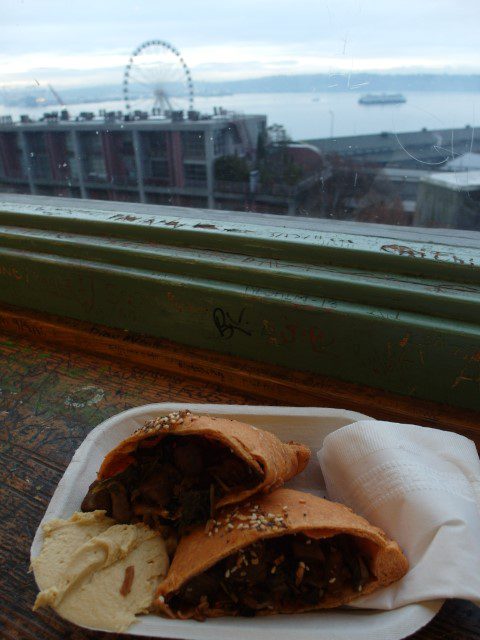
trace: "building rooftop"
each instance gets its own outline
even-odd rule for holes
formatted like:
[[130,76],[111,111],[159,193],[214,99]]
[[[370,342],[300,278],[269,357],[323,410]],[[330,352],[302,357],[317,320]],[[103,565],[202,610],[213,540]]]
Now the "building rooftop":
[[[386,167],[382,169],[381,168],[380,173],[390,178],[395,179],[402,179],[412,181],[418,181],[431,172],[427,169],[396,168],[394,167]],[[374,169],[374,171],[378,171],[378,169]]]
[[[128,129],[136,128],[173,129],[186,128],[214,128],[229,122],[241,120],[256,120],[260,118],[266,119],[266,115],[226,112],[218,115],[199,114],[194,117],[174,118],[163,118],[156,116],[142,117],[127,119],[120,113],[114,116],[93,114],[89,117],[81,116],[67,119],[47,117],[37,120],[14,121],[7,116],[3,116],[0,120],[0,130],[6,131],[19,128],[34,129],[54,128],[58,129],[83,128],[91,128]],[[49,116],[52,114],[44,114]]]
[[422,178],[422,182],[439,186],[456,191],[473,191],[480,190],[480,170],[474,171],[448,172],[436,172]]
[[456,143],[464,140],[472,140],[476,131],[467,125],[463,128],[453,129],[431,130],[424,129],[417,131],[400,133],[392,132],[383,132],[376,134],[314,139],[304,141],[315,146],[325,153],[345,153],[349,151],[357,153],[387,152],[396,150],[401,146],[409,147],[416,146],[433,146],[450,148],[453,138]]
[[459,170],[463,171],[471,169],[480,169],[480,153],[469,152],[452,159],[447,162],[443,165],[442,170],[451,171]]

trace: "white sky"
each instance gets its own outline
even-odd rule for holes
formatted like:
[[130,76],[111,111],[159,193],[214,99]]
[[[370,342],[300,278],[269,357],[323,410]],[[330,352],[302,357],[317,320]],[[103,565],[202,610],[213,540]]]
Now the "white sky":
[[180,49],[191,69],[194,80],[224,80],[272,75],[371,70],[427,71],[461,73],[480,72],[478,46],[480,31],[480,0],[225,0],[221,2],[210,0],[68,0],[0,0],[0,86],[53,82],[55,86],[114,84],[121,82],[122,72],[131,51],[143,41],[155,38],[167,40]]

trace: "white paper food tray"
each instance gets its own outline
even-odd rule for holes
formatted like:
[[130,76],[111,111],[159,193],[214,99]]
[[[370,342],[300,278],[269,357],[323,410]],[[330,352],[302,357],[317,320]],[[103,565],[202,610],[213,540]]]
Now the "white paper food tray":
[[[324,496],[325,485],[315,452],[320,449],[326,435],[343,426],[368,417],[355,412],[338,409],[231,405],[162,403],[147,405],[125,411],[108,419],[92,430],[76,452],[59,483],[35,536],[31,549],[31,559],[38,557],[43,541],[41,525],[52,518],[68,518],[78,509],[106,454],[121,441],[151,418],[181,409],[189,409],[194,413],[227,416],[273,432],[283,441],[298,440],[310,447],[313,455],[307,469],[297,477],[289,482],[287,486]],[[418,603],[390,611],[374,611],[347,609],[292,615],[250,618],[219,618],[203,622],[172,620],[153,615],[142,616],[127,632],[133,635],[192,640],[244,640],[247,636],[259,640],[393,640],[399,640],[413,633],[431,620],[442,606],[442,601]]]

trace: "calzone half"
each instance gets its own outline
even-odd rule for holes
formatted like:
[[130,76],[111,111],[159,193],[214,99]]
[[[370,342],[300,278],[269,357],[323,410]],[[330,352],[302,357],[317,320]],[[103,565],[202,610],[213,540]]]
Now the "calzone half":
[[408,571],[408,563],[397,543],[387,538],[386,534],[344,506],[309,494],[283,488],[266,495],[256,496],[247,503],[223,510],[205,527],[199,527],[181,539],[166,579],[160,584],[156,604],[161,614],[174,618],[203,620],[208,617],[231,615],[247,616],[302,612],[340,606],[400,579]]
[[186,410],[155,418],[123,441],[105,457],[95,482],[91,485],[82,505],[82,511],[104,510],[119,523],[143,521],[154,527],[169,525],[183,532],[193,524],[206,521],[213,516],[217,508],[241,501],[258,492],[269,492],[305,469],[310,456],[310,450],[302,444],[282,442],[270,432],[224,417],[196,416]]

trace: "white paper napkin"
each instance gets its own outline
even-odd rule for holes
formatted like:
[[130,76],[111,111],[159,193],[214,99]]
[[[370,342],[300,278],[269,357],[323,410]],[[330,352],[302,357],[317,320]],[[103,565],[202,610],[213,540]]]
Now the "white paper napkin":
[[364,420],[344,427],[327,436],[318,455],[326,483],[329,498],[344,503],[382,529],[401,546],[410,563],[410,570],[402,580],[378,592],[354,601],[356,607],[390,609],[421,601],[450,598],[468,599],[480,605],[480,462],[474,443],[463,436],[430,428],[370,420]]

